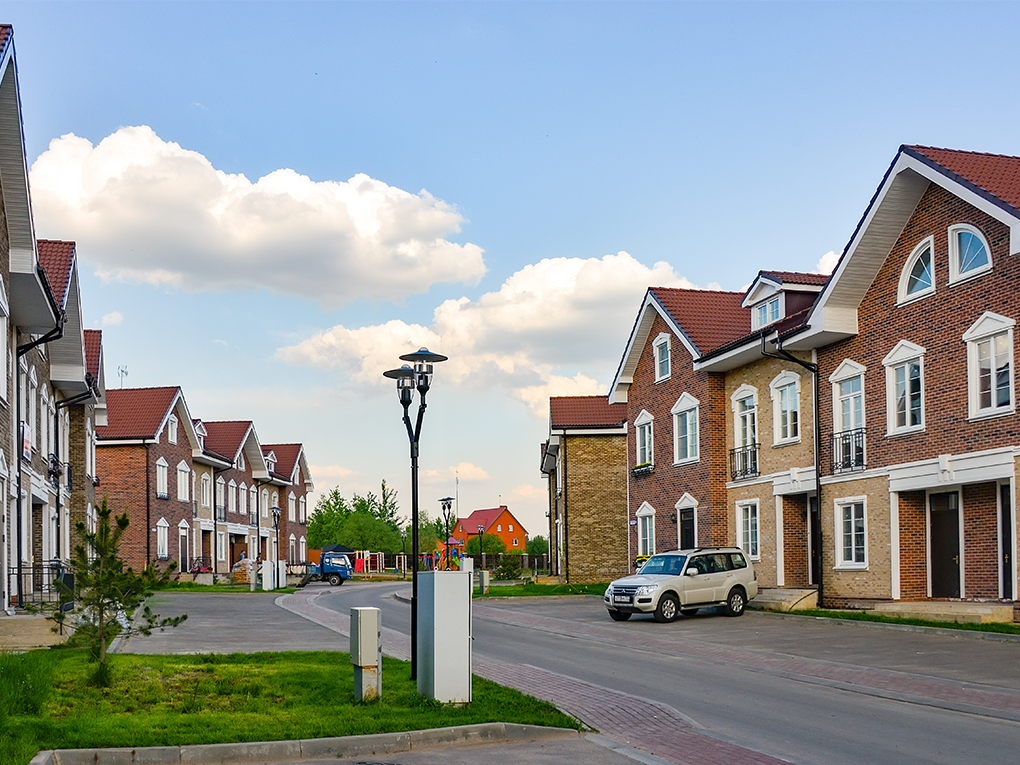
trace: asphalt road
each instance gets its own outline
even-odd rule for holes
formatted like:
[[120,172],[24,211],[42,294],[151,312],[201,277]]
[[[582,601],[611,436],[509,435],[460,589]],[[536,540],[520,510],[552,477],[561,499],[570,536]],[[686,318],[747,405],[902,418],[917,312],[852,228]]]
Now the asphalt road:
[[[750,612],[741,618],[727,618],[710,611],[665,626],[640,617],[624,623],[611,623],[598,599],[544,600],[475,601],[474,626],[476,657],[532,666],[673,707],[712,736],[794,762],[841,765],[854,763],[946,765],[977,761],[991,765],[1020,763],[1020,644],[928,634],[882,630],[814,620],[788,619]],[[316,603],[344,614],[353,606],[379,606],[385,628],[408,634],[410,607],[392,596],[409,588],[408,584],[351,583],[321,594]]]

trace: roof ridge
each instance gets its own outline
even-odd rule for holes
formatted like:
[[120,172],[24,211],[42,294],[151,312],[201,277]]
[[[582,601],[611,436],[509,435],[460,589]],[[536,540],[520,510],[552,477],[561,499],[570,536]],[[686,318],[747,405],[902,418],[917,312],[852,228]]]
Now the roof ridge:
[[651,290],[667,290],[673,292],[683,292],[705,294],[720,294],[743,295],[744,293],[740,291],[719,290],[704,288],[693,288],[671,287],[654,286],[647,288]]
[[982,156],[1003,158],[1012,159],[1020,159],[1020,156],[1000,153],[975,151],[925,145],[920,145],[904,144],[905,148],[916,150],[929,150],[950,152],[958,154],[965,154],[977,156]]

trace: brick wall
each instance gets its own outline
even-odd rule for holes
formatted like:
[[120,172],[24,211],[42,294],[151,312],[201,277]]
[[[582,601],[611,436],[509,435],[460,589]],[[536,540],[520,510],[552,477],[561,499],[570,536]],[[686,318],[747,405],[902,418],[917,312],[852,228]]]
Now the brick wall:
[[[820,521],[823,532],[822,557],[822,571],[825,578],[824,597],[826,605],[839,606],[855,599],[891,599],[892,593],[891,530],[888,479],[883,476],[835,483],[823,487]],[[835,523],[837,518],[836,505],[839,499],[861,497],[866,496],[867,569],[837,569]]]
[[900,555],[900,598],[906,600],[926,598],[928,589],[927,568],[927,534],[926,493],[923,491],[899,492],[898,500]]
[[[96,500],[96,489],[86,469],[86,453],[89,448],[86,423],[91,423],[94,430],[94,404],[74,405],[68,407],[69,432],[68,458],[72,479],[72,489],[68,506],[70,522],[70,538],[72,547],[83,542],[76,532],[77,522],[86,523],[87,510],[90,506],[94,508]],[[62,482],[66,484],[66,475]]]
[[622,435],[564,436],[561,441],[566,467],[565,508],[566,526],[566,578],[569,583],[606,582],[627,574],[629,570],[627,543],[627,493],[626,436]]
[[997,484],[990,482],[964,486],[962,490],[964,585],[963,596],[970,598],[997,598],[999,594],[999,536]]
[[784,572],[786,587],[809,587],[809,553],[807,515],[808,497],[804,494],[788,495],[783,497]]

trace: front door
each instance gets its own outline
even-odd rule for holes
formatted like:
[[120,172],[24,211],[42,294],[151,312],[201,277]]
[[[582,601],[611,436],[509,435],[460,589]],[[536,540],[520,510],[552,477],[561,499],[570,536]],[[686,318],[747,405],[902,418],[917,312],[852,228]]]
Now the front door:
[[930,519],[931,584],[931,596],[935,598],[960,598],[959,495],[955,492],[933,494],[929,495]]
[[1012,521],[1011,488],[1010,483],[1000,484],[1000,537],[1002,584],[1002,598],[1009,600],[1013,599],[1012,548]]
[[686,508],[679,511],[679,548],[684,550],[696,548],[695,536],[694,508]]
[[809,567],[810,585],[817,585],[821,580],[821,554],[820,531],[817,496],[809,496],[808,501],[809,506],[808,521]]

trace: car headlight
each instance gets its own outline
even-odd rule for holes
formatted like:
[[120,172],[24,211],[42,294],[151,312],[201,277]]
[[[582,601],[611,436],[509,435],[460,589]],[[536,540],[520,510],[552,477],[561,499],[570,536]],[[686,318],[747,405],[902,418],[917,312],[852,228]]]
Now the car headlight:
[[607,589],[604,594],[604,597],[611,597],[613,593],[613,588],[611,584]]
[[639,596],[644,595],[650,595],[661,586],[657,584],[651,584],[649,585],[642,585],[638,587],[635,594]]

